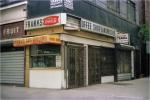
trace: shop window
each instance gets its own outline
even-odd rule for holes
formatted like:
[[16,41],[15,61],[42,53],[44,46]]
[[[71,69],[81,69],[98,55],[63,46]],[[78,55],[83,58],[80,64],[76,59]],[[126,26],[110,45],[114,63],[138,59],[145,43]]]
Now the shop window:
[[127,17],[129,21],[135,22],[136,21],[135,14],[135,3],[130,0],[128,0],[127,3]]
[[119,51],[118,54],[118,59],[117,57],[118,61],[117,59],[118,63],[117,62],[118,69],[118,73],[121,74],[126,73],[130,73],[131,71],[131,52],[129,51]]
[[119,13],[119,0],[107,0],[107,8],[111,11],[118,13]]
[[31,65],[32,69],[34,67],[58,67],[62,66],[60,64],[61,60],[60,51],[60,46],[56,45],[44,44],[46,45],[35,45],[31,46]]

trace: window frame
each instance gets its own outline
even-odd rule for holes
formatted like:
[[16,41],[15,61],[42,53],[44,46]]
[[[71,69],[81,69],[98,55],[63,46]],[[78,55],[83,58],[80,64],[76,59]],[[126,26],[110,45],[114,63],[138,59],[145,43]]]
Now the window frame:
[[[119,0],[107,0],[107,9],[117,14],[120,14],[120,4]],[[109,6],[110,2],[113,2],[113,8],[110,8],[110,4]],[[112,5],[111,4],[111,6],[112,6]]]
[[[135,2],[132,1],[132,0],[127,0],[127,18],[129,21],[131,21],[131,22],[136,22],[136,5]],[[131,18],[131,13],[129,17],[129,11],[131,12],[130,10],[131,10],[131,7],[133,7],[134,10],[133,11],[134,13],[133,19]],[[129,7],[130,7],[130,8]],[[130,10],[129,9],[130,9]]]
[[[33,69],[45,69],[56,68],[60,68],[61,66],[61,45],[49,44],[41,44],[39,45],[34,45],[30,46],[30,68]],[[43,54],[37,54],[39,53],[32,54],[32,46],[39,46],[42,45],[48,45],[52,46],[50,45],[59,46],[59,51],[58,49],[59,53],[55,53]],[[33,57],[44,57],[44,56],[49,57],[51,56],[55,56],[55,66],[51,65],[53,66],[33,66]],[[56,61],[57,63],[56,59],[57,61],[57,55],[60,59],[60,66],[57,66]],[[37,47],[35,51],[39,50],[37,48],[39,47]]]

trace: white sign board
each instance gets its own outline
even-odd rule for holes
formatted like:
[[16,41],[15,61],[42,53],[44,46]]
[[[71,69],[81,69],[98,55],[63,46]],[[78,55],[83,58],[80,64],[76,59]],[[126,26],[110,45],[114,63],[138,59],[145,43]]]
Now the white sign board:
[[54,8],[63,7],[63,6],[69,9],[73,10],[73,0],[50,0],[50,8]]
[[129,35],[127,33],[121,34],[122,33],[116,35],[116,43],[121,43],[128,44],[129,42]]
[[64,6],[63,5],[63,0],[50,0],[50,8],[55,8]]
[[66,19],[67,16],[66,13],[58,13],[60,14],[56,14],[45,16],[40,17],[36,18],[30,19],[25,20],[25,26],[24,24],[25,30],[27,30],[39,28],[47,27],[59,25],[64,24],[66,24],[67,17]]
[[102,25],[98,24],[88,20],[82,19],[81,20],[81,29],[84,30],[97,33],[110,36],[115,37],[116,30]]
[[73,10],[73,0],[64,0],[64,6],[69,9]]

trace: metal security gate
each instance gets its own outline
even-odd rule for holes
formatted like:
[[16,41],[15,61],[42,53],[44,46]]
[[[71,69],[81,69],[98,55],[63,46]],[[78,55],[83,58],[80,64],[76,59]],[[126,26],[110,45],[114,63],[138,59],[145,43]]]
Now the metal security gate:
[[74,45],[72,44],[70,45],[71,44],[67,45],[67,61],[68,77],[68,88],[74,88],[83,87],[85,82],[85,71],[84,56],[84,47],[80,45]]
[[115,76],[115,65],[116,67],[115,58],[115,52],[113,48],[99,47],[93,46],[89,46],[88,53],[88,81],[89,85],[96,84],[98,84],[102,82],[102,76]]
[[113,48],[101,47],[100,51],[101,53],[101,73],[102,71],[101,75],[104,76],[115,76],[116,72],[116,64],[115,49]]
[[1,61],[0,72],[0,83],[16,84],[23,85],[24,83],[24,51],[10,51],[8,52],[1,52],[1,56],[0,57]]
[[129,50],[118,50],[117,53],[117,65],[118,71],[117,69],[118,73],[118,80],[126,80],[131,79],[131,51]]
[[100,48],[98,47],[93,46],[89,46],[88,53],[88,84],[90,85],[95,84],[97,84],[101,83],[101,70],[100,67],[101,69],[100,63],[101,59],[100,61],[100,55],[101,57],[100,52]]

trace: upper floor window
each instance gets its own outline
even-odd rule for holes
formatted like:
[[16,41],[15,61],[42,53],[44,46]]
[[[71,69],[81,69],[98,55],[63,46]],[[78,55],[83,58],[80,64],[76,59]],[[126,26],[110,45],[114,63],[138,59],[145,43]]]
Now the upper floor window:
[[125,19],[130,21],[132,22],[136,22],[136,6],[135,2],[132,1],[134,0],[85,0],[83,1],[88,1],[89,3],[93,3],[91,4],[98,6],[96,7],[101,7],[110,11],[113,13],[115,13],[115,14],[120,16],[121,17],[125,18]]
[[127,17],[129,21],[131,21],[135,22],[136,21],[135,14],[135,3],[130,0],[128,0],[127,3]]
[[114,12],[119,13],[119,0],[107,0],[107,8]]

